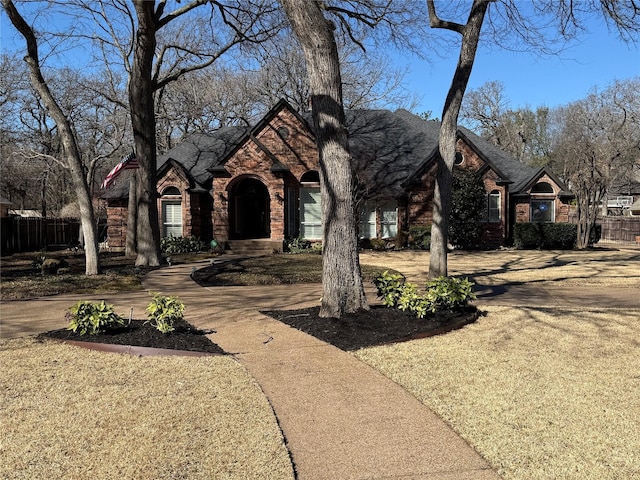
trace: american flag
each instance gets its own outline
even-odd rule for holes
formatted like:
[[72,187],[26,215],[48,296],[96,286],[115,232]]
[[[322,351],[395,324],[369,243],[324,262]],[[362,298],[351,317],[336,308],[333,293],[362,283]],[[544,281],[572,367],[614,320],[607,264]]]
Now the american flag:
[[101,185],[101,189],[106,189],[110,187],[114,182],[116,178],[119,174],[121,170],[126,169],[137,169],[139,165],[136,159],[135,153],[133,151],[121,159],[121,160],[108,174],[105,178]]

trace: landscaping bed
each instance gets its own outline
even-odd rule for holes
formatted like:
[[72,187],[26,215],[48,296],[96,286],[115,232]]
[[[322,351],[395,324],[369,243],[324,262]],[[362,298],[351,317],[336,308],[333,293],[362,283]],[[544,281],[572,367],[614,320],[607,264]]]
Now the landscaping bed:
[[215,332],[199,330],[184,320],[175,320],[174,325],[175,331],[168,333],[163,333],[146,321],[142,320],[132,320],[130,324],[105,332],[92,335],[81,335],[65,328],[42,333],[39,337],[49,338],[66,341],[74,341],[118,345],[125,345],[175,350],[221,354],[226,353],[220,347],[209,339],[206,335]]
[[476,321],[483,314],[477,308],[470,306],[456,310],[435,312],[424,318],[419,318],[412,314],[398,309],[376,305],[365,311],[345,315],[340,319],[319,317],[319,307],[295,310],[267,311],[262,312],[290,326],[346,351],[354,351],[362,348],[393,343],[442,334]]

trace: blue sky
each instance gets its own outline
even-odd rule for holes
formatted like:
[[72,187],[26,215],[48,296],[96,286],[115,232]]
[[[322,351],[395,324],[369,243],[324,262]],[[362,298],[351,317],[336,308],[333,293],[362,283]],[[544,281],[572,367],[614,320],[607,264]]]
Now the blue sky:
[[[626,44],[610,31],[602,19],[595,16],[576,42],[557,56],[543,56],[533,53],[515,53],[480,45],[468,89],[476,89],[486,82],[494,80],[501,81],[505,87],[505,92],[512,108],[545,106],[556,107],[585,97],[593,88],[604,89],[616,79],[626,79],[640,75],[640,47]],[[431,55],[428,61],[396,53],[394,60],[399,66],[408,66],[409,72],[405,78],[407,90],[417,93],[422,99],[414,111],[418,113],[431,111],[433,117],[441,117],[442,109],[458,55],[457,49],[451,49],[448,56]],[[2,11],[0,15],[2,42],[1,48],[13,48],[17,39],[22,49],[23,45]]]
[[[599,22],[590,24],[590,31],[581,35],[577,42],[557,56],[543,56],[531,53],[514,53],[494,48],[489,51],[480,45],[468,89],[476,89],[486,82],[496,80],[504,83],[505,93],[512,108],[545,106],[554,107],[586,97],[593,88],[604,89],[616,79],[626,79],[640,75],[640,47],[626,44],[610,31],[604,23]],[[450,85],[458,54],[457,50],[448,58],[436,57],[428,61],[396,57],[398,65],[408,64],[411,73],[406,77],[408,90],[418,93],[423,99],[414,112],[432,111],[432,116],[440,118],[446,94]]]

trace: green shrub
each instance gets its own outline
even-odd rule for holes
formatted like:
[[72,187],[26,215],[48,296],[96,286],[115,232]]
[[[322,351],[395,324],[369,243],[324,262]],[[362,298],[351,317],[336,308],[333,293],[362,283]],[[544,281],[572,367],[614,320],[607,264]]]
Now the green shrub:
[[94,303],[87,301],[80,301],[70,308],[70,312],[67,316],[70,322],[68,329],[80,335],[94,335],[116,328],[123,326],[125,323],[124,319],[116,314],[112,305],[107,305],[104,300],[99,303]]
[[454,170],[452,186],[452,194],[448,233],[450,243],[459,248],[478,248],[484,220],[486,216],[487,195],[483,180],[477,173]]
[[312,242],[311,244],[310,253],[318,254],[321,255],[323,251],[323,246],[322,242]]
[[427,298],[432,312],[439,309],[444,310],[449,310],[458,309],[467,305],[469,301],[476,298],[472,290],[474,283],[465,278],[463,279],[442,276],[428,282],[426,286],[427,290]]
[[185,307],[182,301],[174,296],[165,296],[158,293],[153,293],[153,297],[146,309],[148,316],[147,322],[163,333],[169,333],[175,330],[174,321],[183,319],[183,314]]
[[424,318],[428,311],[433,311],[427,298],[419,292],[416,285],[411,283],[404,283],[400,289],[400,293],[397,304],[397,308],[403,311],[408,311],[420,318]]
[[303,237],[297,237],[286,240],[286,248],[288,252],[293,253],[297,253],[308,252],[311,248],[311,242]]
[[185,237],[177,237],[171,236],[161,238],[161,252],[168,254],[174,254],[195,253],[203,251],[207,249],[208,245],[195,236]]
[[431,225],[425,226],[415,225],[410,227],[408,232],[406,232],[407,238],[407,244],[408,248],[412,249],[423,250],[429,250],[431,241]]
[[570,249],[575,246],[577,237],[577,225],[568,223],[516,223],[514,226],[514,247],[518,249]]
[[377,289],[377,294],[379,298],[381,298],[385,306],[395,308],[397,305],[399,297],[401,292],[400,288],[404,285],[405,277],[401,274],[393,274],[385,271],[374,280],[374,284]]
[[421,293],[414,284],[405,282],[404,276],[400,274],[391,274],[386,270],[374,280],[378,296],[385,306],[411,312],[419,318],[424,318],[428,312],[434,312],[438,310],[452,310],[459,309],[467,305],[469,301],[475,299],[475,295],[472,290],[474,284],[467,279],[448,278],[443,276],[428,282],[426,286],[426,292]]

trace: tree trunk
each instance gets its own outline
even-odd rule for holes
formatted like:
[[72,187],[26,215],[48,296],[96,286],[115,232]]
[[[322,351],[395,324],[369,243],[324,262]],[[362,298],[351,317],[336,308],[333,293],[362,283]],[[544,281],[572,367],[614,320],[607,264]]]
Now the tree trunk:
[[466,26],[457,29],[462,33],[462,40],[459,59],[443,109],[441,130],[439,136],[439,155],[438,166],[433,203],[433,219],[431,237],[429,277],[434,278],[448,275],[447,253],[449,217],[451,201],[453,170],[455,160],[457,133],[457,122],[464,94],[470,77],[476,54],[481,29],[486,11],[491,0],[474,0]]
[[57,127],[62,143],[62,155],[70,171],[75,190],[80,211],[80,217],[85,240],[85,275],[94,275],[99,274],[98,237],[92,201],[87,184],[79,151],[70,121],[66,116],[53,96],[42,74],[39,61],[37,41],[32,29],[24,20],[10,0],[2,0],[3,5],[12,23],[25,39],[27,44],[27,55],[24,59],[29,66],[31,83],[49,112]]
[[127,217],[125,256],[132,257],[137,255],[136,247],[137,243],[136,237],[137,237],[137,188],[137,172],[135,172],[130,176],[129,183],[129,191],[128,204]]
[[135,151],[138,162],[136,197],[137,203],[137,222],[136,226],[137,254],[135,264],[141,266],[157,266],[161,264],[160,235],[158,219],[156,182],[156,147],[152,71],[156,42],[156,33],[155,2],[136,0],[135,5],[138,20],[129,90],[129,99],[134,137]]
[[353,172],[344,112],[339,61],[332,25],[325,19],[316,1],[280,0],[305,54],[311,93],[312,112],[320,163],[321,195],[323,226],[323,289],[320,316],[339,318],[346,313],[350,313],[369,308],[364,291],[358,254],[354,191],[355,180]]

